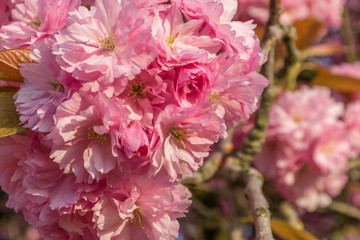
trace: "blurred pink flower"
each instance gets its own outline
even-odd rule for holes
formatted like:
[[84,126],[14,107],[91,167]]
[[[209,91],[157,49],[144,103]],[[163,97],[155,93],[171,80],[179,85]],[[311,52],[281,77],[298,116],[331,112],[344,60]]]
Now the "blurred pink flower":
[[360,117],[359,119],[360,114],[360,101],[356,101],[348,104],[344,117],[344,120],[348,134],[348,141],[350,142],[351,146],[351,156],[354,158],[360,155]]
[[[340,28],[342,21],[342,14],[346,0],[300,0],[296,1],[290,0],[280,0],[284,10],[280,17],[280,22],[284,24],[292,24],[297,21],[309,18],[315,18],[332,28]],[[234,18],[235,20],[246,21],[254,19],[256,24],[265,25],[269,15],[268,11],[269,1],[261,0],[238,0],[238,11]]]
[[286,198],[300,208],[310,211],[326,207],[331,204],[332,198],[339,194],[347,181],[347,167],[350,154],[350,148],[344,124],[340,121],[340,117],[343,113],[343,105],[331,98],[329,89],[322,87],[304,87],[293,92],[284,92],[272,107],[270,115],[270,122],[266,137],[266,141],[260,154],[256,156],[254,163],[257,168],[273,181],[278,191]]

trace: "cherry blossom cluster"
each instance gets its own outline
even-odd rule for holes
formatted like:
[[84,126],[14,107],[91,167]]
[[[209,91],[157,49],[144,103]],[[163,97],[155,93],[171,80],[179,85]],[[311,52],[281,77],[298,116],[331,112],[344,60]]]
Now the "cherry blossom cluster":
[[[310,88],[305,86],[293,92],[286,92],[281,95],[271,109],[269,130],[266,135],[266,141],[260,154],[256,156],[254,165],[273,182],[279,193],[299,207],[308,211],[313,211],[330,205],[333,197],[339,194],[347,181],[347,170],[350,157],[360,154],[359,147],[351,152],[351,142],[358,145],[357,140],[349,136],[351,128],[355,136],[359,125],[358,114],[360,110],[360,105],[349,106],[345,114],[343,103],[336,101],[331,95],[330,89],[323,87],[316,87]],[[356,138],[359,139],[359,133]]]
[[[296,0],[298,1],[290,0],[280,0],[282,6],[284,10],[280,17],[280,22],[284,24],[291,24],[297,21],[309,18],[315,18],[327,26],[338,29],[341,26],[343,9],[346,1],[344,0]],[[268,11],[269,5],[269,1],[265,0],[237,0],[239,5],[243,6],[243,8],[239,9],[235,16],[235,19],[243,21],[247,20],[254,19],[256,24],[265,25],[269,15]]]
[[191,192],[175,180],[184,176],[189,176],[200,167],[210,151],[210,147],[220,139],[227,137],[226,128],[246,119],[256,110],[258,97],[269,81],[255,71],[266,60],[266,56],[260,52],[259,41],[253,30],[255,26],[250,22],[231,21],[237,9],[236,1],[224,0],[173,0],[169,1],[125,0],[98,0],[90,7],[91,1],[81,2],[77,0],[25,0],[12,10],[12,21],[0,28],[0,36],[3,48],[32,48],[31,57],[35,63],[23,63],[19,69],[25,81],[13,98],[23,126],[31,130],[0,140],[1,188],[9,194],[8,206],[24,213],[25,218],[39,230],[45,239],[173,239],[178,236],[179,228],[178,218],[184,216],[190,203]]

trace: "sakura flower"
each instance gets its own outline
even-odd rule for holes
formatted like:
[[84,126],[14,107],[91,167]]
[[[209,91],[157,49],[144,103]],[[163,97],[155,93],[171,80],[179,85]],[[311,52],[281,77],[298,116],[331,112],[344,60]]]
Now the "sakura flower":
[[[339,28],[341,24],[342,20],[342,14],[345,3],[345,0],[320,0],[316,1],[302,0],[298,1],[286,0],[281,0],[280,2],[284,8],[284,12],[280,15],[280,22],[284,24],[291,24],[299,20],[303,20],[309,18],[315,17],[320,21],[333,28]],[[264,25],[268,18],[268,12],[269,2],[264,0],[238,0],[238,4],[239,6],[238,11],[234,19],[244,21],[255,19],[255,23]]]
[[331,96],[330,89],[323,87],[317,87],[309,88],[304,86],[297,91],[284,93],[273,106],[270,115],[271,123],[269,127],[268,134],[272,136],[276,135],[286,141],[292,142],[292,144],[295,148],[302,149],[307,148],[310,141],[316,136],[323,132],[323,125],[330,125],[338,121],[344,110],[343,104],[334,100]]
[[42,132],[49,132],[53,128],[54,122],[53,116],[55,113],[56,109],[62,102],[68,98],[71,87],[79,88],[73,80],[74,80],[70,75],[62,70],[55,60],[55,56],[51,52],[51,41],[45,41],[42,43],[36,44],[31,54],[31,58],[37,63],[24,63],[20,69],[21,74],[25,78],[24,83],[14,97],[17,110],[20,114],[20,119],[25,127]]
[[286,198],[297,205],[299,207],[308,211],[314,211],[318,208],[324,208],[329,206],[332,202],[332,198],[338,195],[344,187],[347,181],[347,175],[343,172],[334,172],[327,174],[320,173],[317,169],[312,167],[309,163],[305,163],[296,174],[291,173],[283,178],[280,177],[276,183],[277,190]]
[[[202,37],[210,37],[214,43],[218,43],[220,47],[216,53],[216,55],[226,55],[222,57],[216,57],[216,62],[227,67],[234,62],[239,61],[249,64],[249,59],[253,65],[251,72],[255,70],[264,62],[265,57],[266,56],[260,53],[259,41],[253,30],[256,26],[250,22],[236,22],[231,20],[235,11],[236,4],[232,0],[222,1],[206,0],[208,1],[188,0],[178,0],[179,7],[188,20],[199,20],[203,21],[202,27],[198,30],[198,35]],[[224,61],[226,58],[228,62]]]
[[12,12],[12,17],[14,21],[9,24],[2,27],[0,31],[0,37],[4,40],[3,44],[5,48],[27,48],[36,42],[51,36],[66,25],[66,18],[69,16],[69,12],[72,11],[80,5],[80,0],[25,0],[25,2],[17,4],[15,8]]
[[157,44],[159,54],[156,60],[158,63],[166,69],[170,68],[174,66],[184,65],[195,62],[207,62],[216,57],[216,53],[221,49],[221,42],[213,39],[208,35],[199,33],[203,27],[203,20],[195,19],[189,20],[185,23],[181,11],[174,6],[168,12],[160,12],[155,15],[152,27],[152,34]]
[[313,154],[312,158],[313,160],[313,164],[320,169],[323,173],[341,171],[345,173],[347,170],[350,149],[350,145],[347,138],[345,126],[341,123],[337,123],[328,126],[324,125],[323,128],[323,133],[318,137],[316,139],[312,145],[313,147]]
[[2,17],[1,16],[0,23],[0,27],[4,25],[6,25],[12,20],[11,15],[11,11],[15,6],[16,3],[19,3],[23,1],[21,0],[14,1],[10,0],[4,0],[0,2],[0,13]]
[[110,239],[121,239],[136,240],[140,239],[159,240],[174,239],[178,237],[179,225],[176,218],[183,217],[191,201],[189,199],[191,195],[190,191],[185,187],[179,183],[175,182],[172,183],[162,179],[152,177],[150,178],[143,176],[136,176],[123,182],[120,181],[118,185],[108,189],[104,195],[93,208],[94,214],[93,220],[97,227],[98,235],[101,240]]
[[144,70],[139,74],[135,76],[133,80],[128,82],[128,84],[125,89],[118,97],[124,100],[123,104],[127,107],[130,112],[130,116],[129,117],[132,121],[136,121],[140,123],[143,128],[148,128],[153,126],[154,108],[168,101],[169,95],[166,91],[167,91],[167,85],[164,81],[159,70],[155,68],[154,69]]
[[124,150],[125,153],[128,158],[132,158],[135,157],[140,158],[146,161],[149,157],[151,152],[150,145],[150,141],[148,136],[138,123],[130,123],[128,127],[124,129],[124,133],[121,139]]
[[58,61],[62,63],[63,68],[85,84],[93,92],[102,91],[109,96],[121,93],[127,85],[127,81],[132,79],[150,64],[154,59],[157,53],[151,35],[150,28],[152,19],[146,10],[139,10],[133,1],[122,1],[100,0],[95,2],[95,12],[89,12],[86,8],[82,7],[69,17],[66,28],[61,30],[59,34],[55,36],[57,43],[54,47],[54,53],[59,56]]
[[347,138],[345,126],[339,119],[343,111],[343,105],[331,98],[329,89],[322,87],[304,87],[293,92],[287,92],[280,96],[271,109],[269,128],[266,135],[266,141],[260,154],[255,157],[254,164],[258,169],[273,181],[278,191],[287,199],[295,204],[300,208],[311,211],[331,205],[332,198],[340,193],[347,181],[346,171],[350,154],[350,146]]
[[[239,65],[234,64],[230,69],[216,79],[210,97],[210,101],[216,102],[218,104],[223,108],[225,113],[224,118],[227,124],[232,126],[237,122],[249,118],[252,113],[257,109],[258,95],[259,97],[263,90],[268,84],[268,80],[261,75],[255,72],[243,75],[236,67]],[[228,81],[229,86],[222,86],[225,81]]]
[[170,5],[168,0],[156,0],[152,1],[144,0],[134,0],[135,4],[140,8],[144,8],[148,10],[153,13],[154,9],[156,9],[160,11],[163,11],[168,9],[172,6]]
[[211,85],[215,77],[210,69],[205,66],[197,64],[191,64],[181,67],[177,67],[175,70],[176,74],[173,85],[175,98],[178,102],[180,106],[185,108],[193,106],[200,102],[204,102],[208,101],[211,90]]
[[153,142],[158,145],[158,149],[153,154],[152,165],[155,169],[149,173],[158,173],[163,167],[169,175],[170,182],[183,175],[187,176],[191,176],[193,171],[197,170],[203,163],[203,158],[209,156],[210,146],[221,138],[226,137],[226,127],[221,118],[216,113],[216,104],[206,103],[184,110],[173,105],[168,105],[163,112],[160,113],[155,123],[155,127],[159,134],[159,140]]
[[355,101],[357,102],[353,102],[348,105],[344,116],[344,120],[348,134],[348,141],[350,142],[351,146],[351,157],[355,158],[356,157],[360,154],[360,142],[359,144],[360,138],[360,124],[359,117],[358,117],[360,113],[360,101]]
[[[65,218],[77,220],[73,222],[72,230],[68,228],[65,230],[62,226],[65,219],[60,215],[64,213],[69,214],[80,198],[80,196],[88,191],[87,189],[96,189],[98,186],[85,187],[75,183],[75,176],[71,175],[64,175],[58,167],[49,157],[50,150],[40,136],[28,131],[23,133],[14,135],[0,139],[1,158],[0,165],[2,166],[0,184],[3,190],[7,192],[9,196],[7,206],[22,212],[26,220],[31,224],[43,235],[44,239],[72,239],[72,237],[79,237],[91,229],[90,225],[85,221],[83,216],[72,213]],[[77,233],[73,232],[75,228],[79,231]]]
[[104,95],[100,93],[95,97],[82,95],[75,93],[70,99],[62,103],[58,108],[55,116],[56,124],[54,128],[48,136],[54,143],[51,155],[55,162],[59,163],[60,168],[64,170],[64,173],[75,173],[78,182],[87,182],[91,183],[94,179],[99,180],[107,173],[116,167],[118,162],[121,160],[119,140],[121,131],[127,124],[127,119],[128,111]]

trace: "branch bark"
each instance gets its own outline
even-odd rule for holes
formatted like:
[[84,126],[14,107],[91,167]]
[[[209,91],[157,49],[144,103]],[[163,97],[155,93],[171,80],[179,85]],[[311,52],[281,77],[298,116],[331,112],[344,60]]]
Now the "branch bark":
[[256,240],[269,240],[273,239],[272,233],[270,225],[270,213],[268,204],[262,191],[263,182],[263,178],[261,174],[254,168],[250,168],[246,177],[247,183],[246,187],[245,192],[249,199],[251,204],[252,212],[253,217],[256,231]]

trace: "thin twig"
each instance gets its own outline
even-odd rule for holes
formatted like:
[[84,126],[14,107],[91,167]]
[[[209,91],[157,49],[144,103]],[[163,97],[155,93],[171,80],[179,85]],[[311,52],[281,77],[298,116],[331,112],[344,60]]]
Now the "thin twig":
[[268,204],[266,200],[262,191],[263,182],[263,178],[261,174],[254,168],[250,168],[246,177],[247,183],[246,187],[245,192],[249,199],[251,204],[252,212],[253,217],[256,231],[256,240],[269,240],[273,239],[272,233],[270,225],[270,213]]
[[254,221],[256,233],[256,240],[272,240],[273,238],[270,223],[270,213],[268,204],[262,191],[263,179],[262,175],[255,169],[250,167],[255,155],[261,151],[261,147],[265,139],[265,133],[269,123],[269,116],[270,108],[274,98],[271,92],[271,84],[274,78],[275,47],[284,35],[283,28],[278,24],[279,12],[277,0],[270,0],[270,15],[264,35],[263,44],[264,51],[268,51],[268,61],[263,66],[260,73],[265,76],[270,81],[270,85],[263,91],[260,107],[256,114],[254,127],[248,134],[243,143],[242,149],[237,154],[237,161],[232,162],[239,166],[247,184],[245,191],[250,200]]

